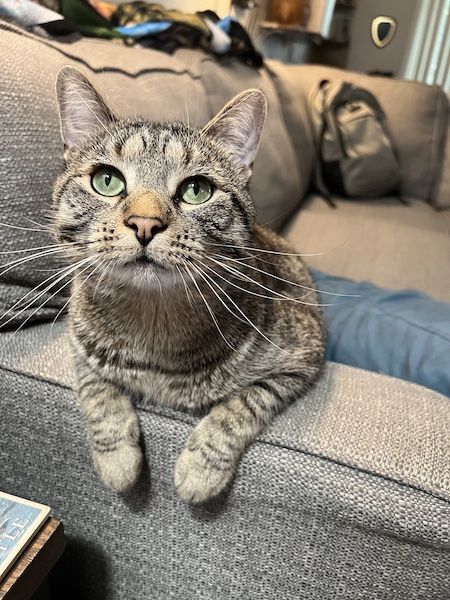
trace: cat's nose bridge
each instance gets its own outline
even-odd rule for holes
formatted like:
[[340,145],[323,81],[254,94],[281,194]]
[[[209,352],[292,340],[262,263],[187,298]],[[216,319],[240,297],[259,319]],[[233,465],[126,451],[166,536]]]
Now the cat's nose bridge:
[[147,192],[143,193],[137,194],[135,196],[130,198],[124,213],[124,221],[125,221],[132,216],[139,216],[145,218],[155,218],[164,220],[163,217],[165,212],[164,207],[163,199],[159,197],[156,193]]
[[127,205],[124,211],[123,218],[124,225],[134,231],[136,238],[142,246],[146,247],[156,234],[164,230],[167,226],[163,200],[155,193],[144,192],[130,197]]

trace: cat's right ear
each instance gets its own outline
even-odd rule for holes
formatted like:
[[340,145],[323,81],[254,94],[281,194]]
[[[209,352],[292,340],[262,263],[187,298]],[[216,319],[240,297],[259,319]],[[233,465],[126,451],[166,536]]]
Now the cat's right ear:
[[62,138],[67,149],[81,147],[95,131],[100,128],[106,129],[113,118],[106,104],[82,72],[75,68],[67,66],[62,68],[58,73],[56,85],[56,93],[60,117]]

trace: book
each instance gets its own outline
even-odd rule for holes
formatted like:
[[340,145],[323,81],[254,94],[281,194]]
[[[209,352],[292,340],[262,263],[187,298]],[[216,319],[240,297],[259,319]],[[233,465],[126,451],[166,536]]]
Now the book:
[[21,498],[0,492],[0,581],[2,580],[31,540],[48,518],[50,511],[50,507]]

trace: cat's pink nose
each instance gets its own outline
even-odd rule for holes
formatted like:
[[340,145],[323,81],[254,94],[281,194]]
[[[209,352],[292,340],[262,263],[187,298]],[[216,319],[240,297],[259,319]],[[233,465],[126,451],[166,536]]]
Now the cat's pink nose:
[[147,246],[153,237],[159,232],[164,229],[163,223],[158,219],[133,215],[125,220],[125,225],[134,230],[137,239],[142,246]]

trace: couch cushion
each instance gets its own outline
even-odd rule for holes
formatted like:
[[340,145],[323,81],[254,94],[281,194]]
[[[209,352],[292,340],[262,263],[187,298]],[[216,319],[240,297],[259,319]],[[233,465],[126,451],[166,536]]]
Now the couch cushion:
[[229,495],[205,506],[189,508],[178,499],[172,480],[174,463],[195,421],[186,414],[159,408],[147,402],[139,402],[139,417],[147,461],[142,478],[131,494],[121,497],[105,488],[94,473],[89,459],[84,428],[70,385],[69,350],[63,325],[58,324],[52,331],[49,325],[33,327],[19,334],[5,347],[5,334],[0,335],[0,399],[2,415],[2,442],[0,446],[0,489],[49,504],[64,523],[69,545],[54,575],[55,597],[66,597],[68,580],[72,598],[119,600],[123,598],[165,600],[171,597],[202,600],[257,600],[261,598],[343,600],[354,598],[417,600],[427,597],[444,600],[450,596],[448,523],[450,519],[450,483],[448,477],[450,406],[448,399],[416,385],[331,363],[318,386],[284,413],[247,451]]
[[[151,49],[133,48],[98,39],[77,40],[70,43],[55,42],[34,36],[0,21],[0,47],[9,49],[3,53],[0,76],[0,180],[2,191],[0,210],[0,236],[2,251],[14,252],[1,262],[5,265],[17,257],[24,248],[36,248],[53,243],[46,229],[46,216],[51,209],[52,184],[63,167],[63,151],[54,89],[57,72],[63,65],[71,64],[82,68],[92,80],[118,115],[131,116],[139,115],[154,121],[171,121],[184,120],[195,126],[201,126],[239,90],[247,86],[264,87],[270,102],[268,123],[259,155],[256,160],[251,190],[257,206],[259,221],[280,224],[299,202],[308,184],[300,181],[290,140],[280,113],[279,102],[268,76],[231,61],[222,69],[208,56],[199,51],[181,50],[172,56]],[[2,274],[0,267],[0,315],[13,305],[33,286],[41,284],[50,275],[48,270],[63,266],[55,253],[21,265]],[[60,293],[51,299],[51,293],[58,291],[56,286],[40,297],[40,302],[48,301],[46,307],[36,312],[32,319],[47,317],[56,313],[62,302]],[[36,311],[34,306],[19,315],[18,307],[6,316],[19,322]],[[223,72],[223,85],[218,85]],[[46,290],[44,285],[38,291]]]
[[316,152],[312,125],[309,113],[308,96],[299,92],[295,76],[295,65],[280,63],[276,61],[266,61],[267,68],[270,73],[280,99],[281,108],[286,125],[290,135],[295,152],[297,165],[297,169],[300,169],[300,179],[307,186],[304,190],[304,196],[308,192],[311,184],[316,161]]
[[286,226],[283,233],[301,253],[321,255],[304,257],[308,264],[324,272],[357,280],[367,280],[380,286],[397,290],[407,288],[417,289],[437,299],[450,302],[450,288],[448,274],[450,262],[450,214],[437,212],[434,208],[420,201],[411,199],[408,206],[403,205],[395,197],[383,200],[339,201],[337,210],[330,208],[320,196],[310,196],[302,208]]
[[[321,80],[345,80],[368,89],[377,97],[386,114],[387,124],[397,151],[401,170],[401,190],[403,195],[433,202],[436,184],[440,170],[448,118],[448,98],[439,86],[427,86],[422,83],[371,76],[318,65],[299,65],[281,66],[276,63],[270,63],[270,68],[283,79],[288,78],[290,82],[290,87],[295,99],[301,96],[308,96]],[[294,120],[302,118],[303,100],[296,104],[295,100],[288,104]]]

